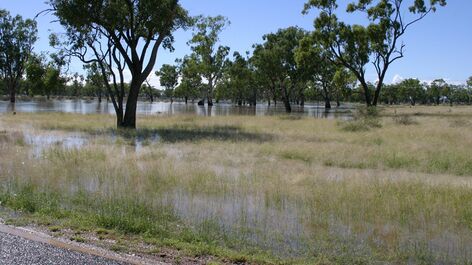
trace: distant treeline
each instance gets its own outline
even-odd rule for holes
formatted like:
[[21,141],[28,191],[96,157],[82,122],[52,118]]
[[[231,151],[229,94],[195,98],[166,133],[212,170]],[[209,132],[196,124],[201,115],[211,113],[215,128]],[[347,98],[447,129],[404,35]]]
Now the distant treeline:
[[[467,84],[451,84],[442,79],[438,79],[428,83],[422,82],[417,79],[407,79],[394,84],[386,84],[380,100],[384,104],[438,105],[443,104],[472,104],[472,76]],[[20,80],[17,93],[22,96],[32,97],[36,96],[70,98],[79,98],[86,97],[101,100],[107,99],[106,89],[99,83],[95,83],[88,77],[77,75],[67,78],[62,76],[53,88],[26,78]],[[275,104],[282,102],[282,97],[278,94],[270,95],[270,89],[243,87],[235,88],[223,83],[215,89],[215,101],[229,101],[236,105]],[[174,89],[166,89],[158,90],[145,83],[141,89],[140,98],[144,100],[154,101],[158,99],[164,100],[193,101],[199,101],[201,92],[198,88],[193,91],[183,91],[182,86],[178,86]],[[333,95],[329,102],[338,105],[344,102],[351,102],[360,103],[364,102],[363,90],[358,86],[353,84],[338,89],[331,87]],[[303,96],[293,95],[290,100],[291,104],[302,105],[306,102],[326,101],[322,88],[312,84],[307,84],[303,91]],[[0,79],[0,93],[7,99],[8,92],[4,81]],[[375,84],[369,84],[373,92]],[[129,85],[125,84],[125,89],[129,90]]]
[[[396,84],[385,84],[391,64],[405,57],[404,35],[411,30],[412,26],[447,4],[445,0],[423,1],[404,0],[392,1],[368,1],[358,0],[344,7],[343,1],[307,1],[302,11],[305,16],[315,9],[314,29],[307,30],[294,26],[281,29],[264,35],[261,42],[253,45],[251,51],[240,53],[221,43],[220,36],[231,22],[224,16],[190,16],[187,10],[176,1],[170,9],[167,1],[156,0],[118,1],[116,5],[111,5],[106,1],[97,1],[86,5],[76,0],[52,0],[47,3],[67,34],[51,33],[48,44],[57,52],[34,54],[33,49],[38,38],[37,21],[11,15],[7,10],[0,10],[0,92],[7,95],[13,103],[17,95],[35,96],[88,97],[107,98],[112,102],[117,116],[117,126],[135,128],[137,99],[144,98],[152,101],[159,97],[170,100],[197,101],[199,105],[211,105],[223,100],[232,102],[237,105],[282,104],[289,113],[294,105],[303,105],[308,101],[322,101],[327,109],[345,102],[362,102],[368,107],[380,104],[472,104],[472,78],[462,85],[450,84],[441,79],[426,84],[414,79],[408,79]],[[179,28],[192,30],[192,36],[187,42],[191,52],[171,64],[166,64],[153,73],[160,48],[173,51],[174,33]],[[363,14],[362,22],[351,24],[344,22],[336,15],[341,8],[348,13]],[[80,74],[68,72],[71,57],[83,63],[84,72]],[[159,77],[161,91],[147,81],[152,75]],[[368,82],[367,77],[375,73],[375,83]],[[147,18],[130,22],[128,17]],[[126,10],[119,6],[130,6]],[[107,14],[116,14],[112,18]]]

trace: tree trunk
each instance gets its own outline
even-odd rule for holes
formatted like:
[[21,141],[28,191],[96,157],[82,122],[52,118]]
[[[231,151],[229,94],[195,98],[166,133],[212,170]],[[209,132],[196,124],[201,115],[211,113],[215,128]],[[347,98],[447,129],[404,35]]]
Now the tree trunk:
[[374,98],[372,104],[373,106],[377,106],[378,105],[378,101],[380,97],[381,89],[383,84],[382,82],[384,81],[381,81],[377,86],[374,94]]
[[326,99],[325,102],[325,109],[331,109],[331,103],[329,99]]
[[281,87],[283,95],[283,98],[285,109],[287,113],[291,113],[292,112],[291,103],[290,105],[290,100],[286,86],[285,86],[282,81]]
[[131,82],[131,85],[126,105],[126,109],[122,124],[118,127],[135,129],[136,127],[136,117],[137,103],[139,94],[139,90],[141,86],[142,85],[135,82]]
[[10,101],[11,103],[15,103],[16,101],[16,85],[14,83],[10,82],[9,86],[10,94]]
[[368,107],[372,106],[372,101],[370,91],[368,86],[366,82],[365,81],[361,81],[361,84],[363,88],[364,92],[365,102],[367,106]]
[[327,84],[323,82],[323,86],[322,84],[323,90],[323,95],[325,102],[325,109],[331,109],[331,103],[330,94],[327,87]]
[[292,111],[290,102],[288,100],[284,99],[284,103],[285,109],[287,113],[291,113]]
[[185,101],[186,106],[188,103],[188,97],[184,97]]
[[123,126],[123,112],[120,110],[115,110],[116,112],[117,126],[118,128],[122,128]]

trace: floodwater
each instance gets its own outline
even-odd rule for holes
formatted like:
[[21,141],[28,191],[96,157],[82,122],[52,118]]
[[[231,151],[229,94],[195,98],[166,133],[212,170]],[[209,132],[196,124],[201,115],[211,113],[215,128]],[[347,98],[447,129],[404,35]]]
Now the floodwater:
[[25,143],[31,146],[31,154],[33,158],[38,158],[42,157],[45,151],[53,147],[60,147],[66,149],[79,149],[83,147],[88,141],[82,134],[76,133],[69,133],[71,134],[49,132],[47,133],[33,133],[27,131],[23,132],[24,138]]
[[[227,103],[219,103],[212,107],[204,106],[199,106],[195,103],[191,103],[187,104],[179,102],[175,102],[172,104],[168,102],[139,102],[137,109],[138,115],[165,115],[194,114],[200,116],[215,116],[244,115],[259,116],[285,114],[284,106],[280,103],[275,106],[269,106],[265,103],[258,104],[256,107],[244,106],[238,106]],[[104,101],[100,103],[96,100],[34,100],[32,101],[20,101],[13,105],[6,101],[0,101],[0,113],[15,112],[37,113],[44,112],[57,112],[83,114],[114,114],[115,112],[112,103]],[[322,103],[310,103],[302,107],[295,105],[292,106],[292,115],[315,117],[316,118],[345,119],[351,117],[354,106],[350,104],[328,110],[325,109]]]

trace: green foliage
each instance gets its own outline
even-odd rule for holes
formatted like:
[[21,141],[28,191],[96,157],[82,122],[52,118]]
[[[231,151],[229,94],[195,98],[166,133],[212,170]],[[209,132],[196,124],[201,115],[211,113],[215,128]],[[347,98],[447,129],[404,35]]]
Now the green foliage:
[[369,131],[370,129],[381,128],[382,124],[380,118],[380,110],[375,107],[359,107],[352,120],[346,121],[338,122],[338,126],[339,125],[343,131],[352,132],[356,132]]
[[87,95],[96,95],[99,99],[100,100],[102,96],[106,94],[107,93],[105,83],[104,85],[105,80],[109,80],[109,73],[108,75],[104,77],[100,69],[100,66],[95,62],[91,63],[84,66],[84,70],[86,70],[86,79],[85,77],[86,84],[85,86]]
[[291,27],[279,30],[275,33],[268,34],[263,37],[265,42],[254,46],[253,56],[250,61],[254,65],[256,73],[262,80],[270,90],[273,98],[280,94],[285,105],[287,112],[291,112],[290,100],[293,95],[300,91],[300,87],[305,87],[306,81],[303,71],[299,71],[299,68],[296,62],[294,51],[299,47],[300,42],[306,35],[305,31],[297,27]]
[[44,95],[48,97],[48,99],[50,95],[58,94],[59,92],[64,86],[66,82],[65,78],[61,77],[61,73],[60,66],[56,65],[54,61],[47,62],[44,55],[32,55],[29,60],[26,67],[26,74],[28,89],[28,94],[32,96],[37,95]]
[[36,21],[29,19],[24,20],[21,16],[18,15],[13,18],[8,11],[0,9],[0,79],[4,80],[9,90],[12,102],[15,102],[16,91],[20,81],[24,73],[27,63],[32,52],[34,43],[37,41],[37,25]]
[[180,61],[179,69],[181,80],[180,85],[175,88],[174,95],[180,98],[184,98],[187,104],[188,98],[194,99],[198,97],[202,88],[202,78],[199,73],[199,66],[197,60],[194,55],[186,57]]
[[249,59],[242,56],[238,51],[233,54],[233,61],[228,62],[225,73],[223,75],[221,84],[217,88],[217,98],[221,98],[232,99],[234,103],[241,105],[245,102],[249,102],[253,105],[255,105],[257,101],[258,87],[254,81],[254,73],[250,67]]
[[421,83],[418,79],[407,79],[397,84],[386,85],[383,97],[383,101],[388,104],[408,103],[415,106],[418,102],[425,102],[426,92],[425,85]]
[[231,23],[226,18],[221,16],[211,17],[206,17],[200,16],[195,19],[194,24],[195,30],[191,39],[188,43],[193,51],[192,57],[198,72],[206,81],[207,85],[203,86],[203,100],[207,99],[209,104],[213,104],[214,90],[217,86],[223,75],[226,64],[226,59],[229,53],[230,47],[218,45],[220,33]]
[[160,84],[165,88],[164,95],[172,99],[174,95],[174,90],[178,83],[179,74],[177,66],[170,65],[168,64],[164,64],[161,68],[160,70],[155,73],[159,78],[160,76]]
[[435,79],[428,88],[428,92],[427,90],[428,95],[434,104],[435,104],[439,105],[441,102],[441,98],[447,94],[448,92],[448,84],[442,79]]
[[34,55],[30,57],[26,67],[26,72],[28,83],[29,81],[30,89],[29,94],[32,95],[39,94],[43,94],[45,85],[44,82],[44,78],[46,73],[46,69],[44,61],[46,59],[42,56],[36,56]]
[[[102,75],[110,74],[112,83],[104,82],[107,87],[108,95],[111,99],[117,115],[117,126],[136,128],[136,110],[139,93],[143,83],[151,73],[156,62],[158,50],[162,46],[167,49],[173,50],[173,32],[180,28],[187,28],[189,21],[187,11],[181,7],[178,0],[143,0],[133,1],[119,0],[115,1],[97,0],[49,0],[49,5],[61,24],[67,30],[63,41],[56,35],[51,36],[50,41],[52,46],[61,48],[66,55],[76,57],[85,63],[97,63],[100,68]],[[129,70],[131,77],[128,93],[125,88],[124,73],[125,69]],[[124,106],[125,96],[127,101]]]
[[[422,1],[414,1],[400,0],[396,1],[382,0],[359,0],[347,5],[347,13],[361,12],[367,15],[368,26],[350,25],[340,21],[336,15],[338,0],[310,0],[305,5],[304,14],[314,7],[320,10],[320,14],[315,20],[315,29],[314,34],[318,43],[323,47],[331,61],[347,68],[355,74],[362,86],[367,106],[377,105],[385,77],[390,65],[404,56],[404,45],[399,40],[407,31],[410,26],[419,21],[431,12],[436,11],[436,5],[445,6],[446,0],[430,1],[429,5]],[[369,62],[373,63],[378,79],[376,87],[372,95],[365,78],[366,66]],[[408,17],[405,9],[406,1],[411,3],[409,11],[412,15]]]

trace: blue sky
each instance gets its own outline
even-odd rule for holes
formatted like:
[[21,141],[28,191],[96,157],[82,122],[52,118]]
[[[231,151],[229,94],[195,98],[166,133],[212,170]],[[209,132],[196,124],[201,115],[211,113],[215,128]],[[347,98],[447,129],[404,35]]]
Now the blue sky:
[[[413,77],[421,80],[428,81],[438,78],[444,78],[454,83],[463,82],[472,74],[472,17],[469,12],[472,8],[472,1],[466,0],[449,0],[448,6],[429,16],[419,23],[413,26],[404,39],[406,46],[405,58],[395,63],[390,69],[386,81],[391,82],[400,78],[408,78]],[[305,16],[300,13],[306,0],[181,0],[182,5],[193,15],[223,15],[230,19],[231,24],[221,36],[221,43],[230,46],[233,51],[243,52],[251,49],[252,44],[262,42],[262,35],[275,31],[280,28],[296,25],[306,29],[312,29],[313,21],[317,14],[316,10]],[[43,0],[0,0],[0,8],[7,9],[13,14],[19,14],[25,17],[33,18],[39,11],[47,8]],[[190,51],[186,44],[192,33],[180,31],[176,33],[175,52],[171,53],[161,49],[156,69],[164,63],[173,63],[175,59],[182,57]],[[36,47],[36,51],[46,51],[51,50],[48,44],[48,36],[51,32],[61,32],[61,27],[51,22],[55,19],[50,16],[42,16],[38,19],[40,39]],[[341,14],[342,18],[350,22],[363,23],[363,19],[357,16]],[[82,66],[76,61],[71,67],[72,71],[82,72]],[[367,74],[371,81],[375,81],[375,75],[370,69]],[[339,6],[343,6],[350,1],[342,0]]]

